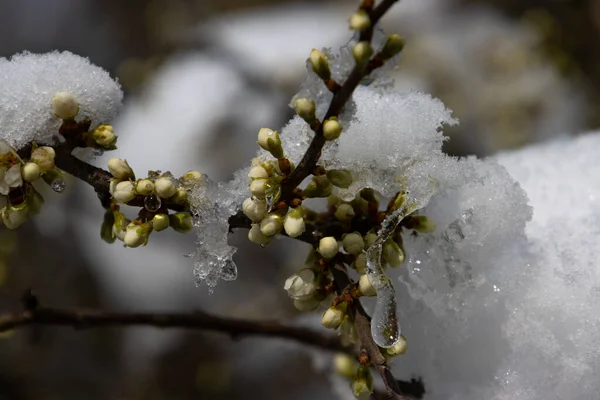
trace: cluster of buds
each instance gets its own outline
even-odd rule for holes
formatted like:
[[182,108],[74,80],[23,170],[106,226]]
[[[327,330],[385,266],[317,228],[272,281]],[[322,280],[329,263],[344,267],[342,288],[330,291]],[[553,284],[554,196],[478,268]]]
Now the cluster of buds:
[[[134,173],[127,161],[117,158],[113,158],[108,161],[108,168],[113,177],[110,182],[110,192],[113,203],[106,212],[101,232],[102,238],[107,242],[111,243],[118,239],[124,242],[127,247],[137,247],[147,244],[151,231],[161,231],[170,228],[180,233],[188,232],[193,226],[191,214],[186,211],[170,213],[168,206],[184,210],[189,209],[188,194],[195,186],[202,183],[206,178],[198,171],[191,171],[176,180],[170,172],[150,171],[148,178],[136,179]],[[137,219],[129,221],[120,210],[119,204],[137,205],[142,207]]]

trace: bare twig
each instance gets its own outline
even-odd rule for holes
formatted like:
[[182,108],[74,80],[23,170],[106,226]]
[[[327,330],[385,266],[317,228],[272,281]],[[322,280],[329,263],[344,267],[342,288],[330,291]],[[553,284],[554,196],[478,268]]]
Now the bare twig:
[[210,331],[225,333],[236,339],[245,336],[260,336],[278,338],[290,340],[331,351],[336,351],[354,354],[353,348],[343,345],[338,336],[322,334],[313,330],[300,327],[287,326],[275,321],[257,321],[241,319],[233,319],[215,316],[199,311],[188,313],[169,313],[113,312],[101,310],[67,309],[40,307],[34,309],[16,313],[0,314],[0,332],[23,327],[28,325],[45,326],[67,326],[78,329],[112,326],[150,326],[158,328],[175,328]]

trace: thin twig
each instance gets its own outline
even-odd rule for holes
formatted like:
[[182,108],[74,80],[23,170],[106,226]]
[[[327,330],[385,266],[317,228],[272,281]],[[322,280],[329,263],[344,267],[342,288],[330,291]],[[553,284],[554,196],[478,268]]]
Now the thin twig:
[[336,351],[354,354],[353,348],[342,344],[338,336],[323,334],[309,329],[284,325],[275,321],[257,321],[242,319],[233,319],[215,316],[199,311],[188,313],[155,313],[133,312],[115,312],[100,310],[72,309],[64,309],[45,307],[40,307],[35,309],[16,313],[0,314],[0,332],[24,327],[28,325],[45,326],[67,326],[77,329],[84,329],[111,326],[150,326],[158,328],[176,328],[197,330],[214,331],[228,334],[235,339],[246,336],[259,336],[279,338],[290,340],[331,351]]

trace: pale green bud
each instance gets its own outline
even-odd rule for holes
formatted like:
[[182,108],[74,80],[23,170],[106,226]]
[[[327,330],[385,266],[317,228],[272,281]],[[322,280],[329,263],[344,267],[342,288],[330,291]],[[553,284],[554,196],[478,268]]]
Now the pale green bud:
[[278,132],[268,128],[260,128],[258,135],[258,143],[260,147],[269,152],[276,158],[283,158],[284,154],[280,138]]
[[344,353],[336,353],[333,358],[333,364],[335,372],[342,376],[351,380],[355,375],[357,363],[354,357]]
[[54,149],[48,146],[42,146],[44,147],[39,147],[33,150],[31,154],[30,161],[38,165],[42,174],[53,169],[55,165],[54,163],[55,153]]
[[331,194],[333,190],[333,186],[325,174],[320,176],[314,176],[311,181],[306,187],[303,191],[303,194],[308,197],[313,198],[327,197]]
[[368,29],[371,25],[371,21],[369,16],[367,12],[363,10],[359,10],[351,16],[349,21],[350,29],[355,30],[362,31]]
[[242,210],[245,215],[252,221],[256,223],[262,221],[265,217],[267,213],[267,206],[265,201],[257,199],[251,198],[247,198],[242,205]]
[[355,44],[353,48],[353,55],[356,62],[358,65],[366,64],[370,59],[373,54],[373,49],[368,41],[362,41]]
[[348,204],[343,203],[338,206],[336,210],[334,215],[337,220],[342,221],[348,221],[355,217],[355,212],[352,206]]
[[153,230],[157,231],[161,231],[166,229],[170,226],[170,222],[169,215],[165,214],[157,214],[153,217],[152,222],[152,224]]
[[364,236],[365,246],[365,248],[368,249],[375,241],[378,237],[376,233],[371,232]]
[[132,222],[128,219],[127,219],[123,213],[119,211],[113,211],[115,221],[113,227],[113,232],[116,238],[122,241],[124,240],[125,234],[127,230],[127,226]]
[[267,180],[265,179],[255,179],[250,183],[249,187],[252,194],[254,196],[259,199],[264,199],[266,195],[267,187]]
[[387,355],[392,356],[402,355],[406,353],[407,349],[407,339],[402,335],[400,335],[400,338],[396,344],[390,348],[386,348],[385,350],[387,354]]
[[27,182],[33,182],[40,178],[41,170],[38,164],[33,162],[28,162],[24,164],[21,170],[22,179]]
[[166,176],[164,176],[155,180],[154,185],[155,191],[158,196],[162,198],[169,198],[176,194],[177,190],[176,180]]
[[323,80],[329,80],[331,76],[329,65],[327,59],[325,55],[321,50],[313,49],[310,54],[309,59],[311,65],[314,72]]
[[303,300],[294,299],[293,302],[295,308],[301,311],[312,311],[316,309],[317,309],[320,304],[320,301],[314,297],[310,297],[310,298]]
[[289,237],[297,237],[304,233],[306,229],[305,222],[303,216],[303,209],[300,207],[292,210],[285,217],[283,226],[286,233]]
[[326,259],[331,259],[338,253],[339,247],[338,243],[334,237],[325,237],[320,240],[318,249],[317,250],[322,257]]
[[396,267],[400,265],[404,262],[405,257],[404,253],[397,243],[390,239],[384,243],[382,256],[385,261],[392,267]]
[[135,179],[134,173],[129,165],[126,160],[121,159],[117,158],[111,158],[108,162],[108,168],[111,174],[117,179],[122,180]]
[[109,244],[114,242],[117,239],[113,231],[113,227],[115,222],[114,212],[110,208],[105,212],[101,228],[101,239]]
[[267,236],[262,233],[260,228],[260,224],[253,224],[248,234],[248,239],[253,242],[258,244],[264,247],[270,243],[273,237],[274,236]]
[[380,53],[383,59],[386,60],[391,58],[395,56],[403,50],[405,43],[403,38],[397,34],[392,34],[388,36],[383,48]]
[[347,345],[356,344],[360,343],[360,339],[354,322],[347,314],[344,318],[340,327],[340,334],[342,342]]
[[178,232],[183,233],[190,231],[193,227],[193,223],[192,218],[190,214],[186,212],[179,212],[174,214],[169,215],[169,219],[170,225],[174,230]]
[[136,224],[132,222],[127,226],[125,234],[123,240],[126,246],[134,248],[142,245],[146,245],[149,238],[149,236],[152,231],[152,223]]
[[352,183],[352,175],[350,171],[346,170],[328,170],[326,175],[330,182],[335,186],[341,188],[348,188]]
[[285,281],[284,288],[290,297],[297,300],[307,300],[313,296],[317,288],[315,282],[316,278],[315,273],[310,269],[306,268],[299,271],[298,273],[291,276]]
[[358,233],[354,232],[355,233],[350,233],[343,236],[342,243],[344,250],[350,254],[355,256],[359,254],[363,251],[365,244],[362,235]]
[[414,225],[412,228],[420,232],[425,233],[431,233],[435,231],[436,230],[436,226],[435,225],[431,219],[425,216],[412,216],[411,218]]
[[175,194],[170,198],[173,203],[182,205],[186,203],[188,200],[188,192],[185,188],[181,187],[177,187]]
[[138,194],[145,196],[150,195],[154,190],[154,183],[149,179],[141,179],[136,182],[136,184],[135,189]]
[[341,198],[335,195],[330,195],[327,199],[327,206],[328,208],[337,206],[342,202]]
[[296,113],[303,119],[309,123],[312,123],[316,118],[316,108],[315,103],[313,100],[305,98],[297,98],[293,103],[293,107]]
[[331,117],[325,121],[322,128],[325,139],[329,141],[339,138],[342,132],[343,128],[342,126],[335,117]]
[[354,263],[354,266],[356,270],[359,274],[365,274],[366,272],[367,259],[366,258],[366,253],[362,253],[358,254]]
[[206,180],[206,176],[198,171],[189,171],[180,178],[181,184],[188,190],[192,190],[198,185],[203,184]]
[[100,146],[109,149],[115,149],[116,147],[117,137],[114,132],[112,125],[108,124],[102,124],[95,128],[91,133],[91,137],[94,142]]
[[367,366],[360,365],[357,370],[356,376],[352,384],[352,388],[354,396],[361,399],[366,398],[372,393],[373,389],[373,378]]
[[359,287],[358,285],[359,293],[363,296],[376,296],[377,294],[375,287],[372,285],[367,275],[365,274],[364,274],[360,276],[359,281]]
[[26,201],[17,206],[11,205],[4,207],[1,211],[2,222],[9,229],[15,229],[22,225],[28,220],[29,212],[29,206]]
[[260,225],[260,229],[263,234],[267,236],[274,236],[280,232],[283,228],[283,224],[282,219],[279,215],[275,214],[269,214],[261,221]]
[[135,196],[134,184],[130,181],[123,181],[118,183],[114,187],[114,191],[112,195],[113,200],[118,203],[126,203],[132,200]]
[[345,316],[345,312],[343,311],[341,307],[335,306],[331,306],[322,314],[322,318],[321,322],[323,326],[329,329],[333,329],[334,330],[339,328]]
[[58,118],[65,120],[73,120],[79,112],[79,104],[73,94],[69,92],[57,92],[52,96],[51,103],[52,110],[53,114]]

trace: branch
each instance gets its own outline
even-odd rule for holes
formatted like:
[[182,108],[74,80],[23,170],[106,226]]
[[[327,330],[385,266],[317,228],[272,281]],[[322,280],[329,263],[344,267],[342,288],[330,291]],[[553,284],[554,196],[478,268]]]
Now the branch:
[[[293,190],[307,177],[312,173],[321,155],[321,152],[326,141],[323,134],[322,125],[315,130],[315,135],[301,161],[286,180],[282,184],[281,200],[289,200]],[[363,78],[368,75],[371,71],[363,66],[356,64],[347,79],[338,91],[334,95],[324,118],[325,120],[333,116],[338,116]],[[369,12],[371,23],[371,27],[360,33],[359,41],[371,41],[373,33],[374,27],[382,16],[386,13],[397,0],[383,0],[380,4]]]
[[199,311],[188,313],[170,313],[114,312],[99,310],[71,309],[64,309],[45,307],[32,309],[17,313],[0,314],[0,332],[23,327],[28,325],[45,326],[69,326],[76,329],[84,329],[109,326],[150,326],[158,328],[175,328],[214,331],[228,334],[235,339],[245,336],[257,336],[281,338],[324,349],[330,351],[334,351],[355,354],[352,347],[343,345],[339,337],[331,335],[325,335],[306,328],[287,326],[275,321],[256,321],[241,319],[231,319],[212,315]]

